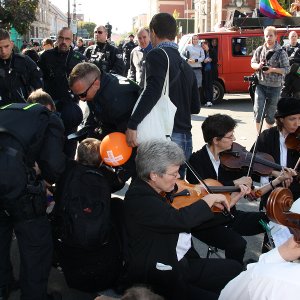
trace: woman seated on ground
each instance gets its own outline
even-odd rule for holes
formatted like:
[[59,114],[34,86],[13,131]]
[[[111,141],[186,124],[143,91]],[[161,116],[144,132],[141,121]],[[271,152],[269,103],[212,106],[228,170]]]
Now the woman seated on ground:
[[[139,284],[150,285],[157,293],[162,295],[167,299],[175,300],[180,299],[217,299],[221,289],[228,281],[240,273],[242,266],[233,260],[221,259],[201,259],[193,247],[191,239],[191,229],[213,218],[212,206],[229,209],[228,202],[223,194],[208,194],[190,205],[176,210],[167,200],[166,193],[172,192],[175,187],[176,182],[180,177],[178,172],[185,159],[182,149],[172,141],[160,141],[154,140],[142,144],[138,147],[136,160],[137,178],[130,186],[126,194],[124,211],[126,232],[128,239],[127,273],[124,277],[128,286]],[[246,192],[243,187],[240,196]]]

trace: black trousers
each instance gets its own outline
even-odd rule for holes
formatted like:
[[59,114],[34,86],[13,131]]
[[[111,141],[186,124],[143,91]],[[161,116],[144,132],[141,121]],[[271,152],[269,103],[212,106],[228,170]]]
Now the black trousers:
[[21,300],[47,300],[47,291],[48,277],[51,269],[52,251],[52,238],[50,225],[46,216],[41,217],[34,219],[16,223],[13,222],[11,218],[5,215],[4,212],[0,212],[0,287],[4,287],[8,286],[11,278],[10,249],[13,229],[17,237],[20,255],[20,276]]
[[194,251],[192,247],[185,256],[179,263],[179,269],[172,274],[167,271],[163,271],[153,270],[148,277],[149,282],[147,282],[157,293],[163,295],[168,300],[197,300],[201,299],[210,300],[217,300],[220,292],[228,282],[238,275],[242,270],[242,265],[233,260],[225,259],[202,259],[197,255],[193,255]]
[[246,249],[247,241],[241,236],[250,236],[258,234],[264,232],[263,227],[259,224],[260,219],[267,220],[265,214],[261,212],[247,212],[236,210],[234,213],[234,219],[229,223],[225,226],[223,225],[219,225],[204,229],[200,229],[194,230],[192,234],[197,238],[208,245],[216,247],[225,250],[225,254],[226,258],[234,259],[242,264],[244,256]]

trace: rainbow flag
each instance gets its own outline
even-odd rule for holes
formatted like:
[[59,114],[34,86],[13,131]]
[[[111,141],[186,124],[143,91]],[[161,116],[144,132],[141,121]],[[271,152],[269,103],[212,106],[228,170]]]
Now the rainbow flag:
[[284,10],[277,0],[260,0],[259,6],[260,12],[266,16],[267,17],[272,18],[291,17],[291,14]]

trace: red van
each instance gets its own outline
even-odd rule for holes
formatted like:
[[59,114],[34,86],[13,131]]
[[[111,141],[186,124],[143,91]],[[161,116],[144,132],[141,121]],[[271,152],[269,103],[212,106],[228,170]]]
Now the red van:
[[[214,101],[219,101],[223,99],[224,93],[231,93],[248,92],[248,82],[244,82],[244,76],[248,76],[252,74],[253,70],[250,65],[251,58],[256,48],[264,43],[264,38],[263,29],[240,29],[235,31],[227,31],[200,33],[198,34],[200,42],[206,40],[212,45],[217,48],[218,56],[218,78],[214,83]],[[290,31],[296,31],[300,37],[300,28],[289,28],[277,28],[277,37],[281,45],[288,43],[288,36]],[[181,54],[184,50],[185,46],[191,42],[193,34],[189,34],[182,37],[179,43],[179,50]],[[240,44],[240,50],[238,54],[235,54],[235,44]]]

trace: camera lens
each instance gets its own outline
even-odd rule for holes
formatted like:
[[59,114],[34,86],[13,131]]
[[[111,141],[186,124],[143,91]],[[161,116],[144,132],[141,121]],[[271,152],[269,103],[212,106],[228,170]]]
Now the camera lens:
[[270,69],[269,68],[268,66],[263,66],[262,69],[262,71],[266,71]]

